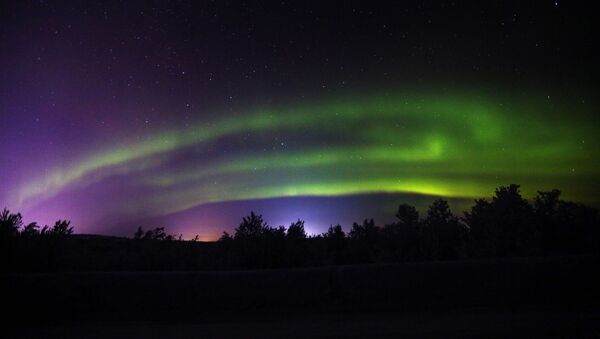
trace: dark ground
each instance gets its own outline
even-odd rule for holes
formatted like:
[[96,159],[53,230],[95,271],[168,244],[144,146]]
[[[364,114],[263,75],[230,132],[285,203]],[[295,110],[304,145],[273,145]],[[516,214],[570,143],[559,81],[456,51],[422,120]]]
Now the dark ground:
[[593,338],[600,337],[600,313],[588,311],[564,311],[548,310],[510,311],[498,312],[479,310],[458,312],[443,312],[363,314],[327,314],[298,316],[284,319],[276,317],[241,320],[224,319],[219,321],[151,322],[85,322],[71,325],[16,328],[10,337],[19,338],[125,338],[141,337],[146,338],[328,338],[398,338],[402,337],[419,338]]
[[22,338],[139,337],[255,337],[445,337],[465,338],[532,337],[570,338],[575,337],[600,338],[600,258],[592,256],[570,257],[538,258],[380,265],[363,265],[284,270],[218,272],[78,273],[6,274],[2,276],[8,313],[4,316],[9,322],[8,337]]

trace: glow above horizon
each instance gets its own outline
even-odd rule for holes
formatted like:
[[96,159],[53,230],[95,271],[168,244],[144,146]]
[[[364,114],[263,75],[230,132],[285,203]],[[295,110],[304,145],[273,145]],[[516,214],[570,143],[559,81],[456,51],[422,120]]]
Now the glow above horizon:
[[[44,202],[71,191],[92,192],[112,179],[125,178],[115,195],[115,202],[103,207],[105,213],[121,215],[126,220],[141,216],[164,216],[209,203],[253,199],[301,196],[339,196],[356,194],[413,193],[452,198],[488,197],[496,186],[515,182],[523,185],[525,195],[530,197],[539,189],[562,188],[568,198],[594,204],[598,202],[590,183],[598,180],[597,138],[594,125],[586,121],[585,108],[569,107],[571,118],[557,118],[565,114],[561,105],[550,105],[543,100],[504,98],[481,95],[430,91],[422,93],[405,93],[356,96],[241,112],[212,121],[202,121],[188,127],[154,132],[130,142],[115,144],[82,156],[31,180],[18,189],[13,200],[17,209],[29,210],[44,209]],[[124,192],[133,192],[135,197],[117,197]]]

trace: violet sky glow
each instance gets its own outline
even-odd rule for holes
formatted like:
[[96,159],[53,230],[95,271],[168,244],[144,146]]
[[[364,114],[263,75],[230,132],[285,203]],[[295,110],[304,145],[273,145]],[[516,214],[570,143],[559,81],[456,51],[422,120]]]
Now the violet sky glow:
[[[277,3],[252,6],[204,3],[147,7],[136,4],[62,5],[45,3],[5,5],[2,23],[1,135],[0,205],[24,213],[26,220],[50,223],[59,218],[72,219],[78,233],[130,235],[137,226],[166,226],[168,231],[209,240],[236,226],[242,216],[253,210],[263,214],[273,226],[305,218],[309,232],[322,233],[330,223],[348,224],[370,216],[381,222],[392,221],[397,203],[409,202],[423,209],[436,197],[448,198],[458,214],[475,198],[489,196],[496,186],[519,182],[528,198],[538,190],[563,189],[566,198],[598,206],[598,106],[592,81],[597,73],[591,62],[591,40],[580,35],[590,22],[570,19],[579,8],[558,8],[552,3],[542,6],[520,5],[489,13],[482,8],[456,5],[423,7],[417,4],[370,6],[362,3],[343,2],[339,6]],[[463,20],[475,11],[478,19]]]

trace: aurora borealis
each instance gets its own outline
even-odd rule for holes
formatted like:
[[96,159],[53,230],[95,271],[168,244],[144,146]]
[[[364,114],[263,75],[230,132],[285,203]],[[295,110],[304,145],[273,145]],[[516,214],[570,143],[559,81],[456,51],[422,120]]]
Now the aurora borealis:
[[[304,218],[310,232],[322,232],[329,224],[344,223],[359,217],[392,218],[398,202],[409,202],[422,207],[438,196],[448,198],[458,211],[475,198],[490,196],[496,186],[519,182],[527,198],[539,190],[561,188],[568,199],[598,206],[599,172],[598,106],[583,63],[550,71],[528,56],[505,53],[479,61],[469,47],[469,38],[460,39],[453,48],[443,45],[444,33],[429,27],[424,32],[441,35],[430,42],[440,53],[427,62],[404,47],[392,47],[374,52],[336,52],[348,44],[364,48],[390,44],[405,31],[420,30],[399,25],[389,29],[396,34],[366,42],[349,28],[337,43],[319,35],[325,30],[316,24],[309,35],[272,36],[254,27],[258,44],[236,43],[221,45],[213,40],[241,30],[234,18],[226,17],[214,25],[232,30],[226,34],[206,24],[172,22],[169,15],[184,16],[185,9],[159,9],[150,19],[125,23],[133,10],[116,6],[110,9],[89,9],[103,25],[95,29],[82,18],[73,20],[73,12],[82,13],[81,7],[60,11],[52,28],[34,16],[30,23],[43,33],[16,25],[25,9],[17,6],[8,12],[17,34],[5,39],[18,47],[11,52],[2,52],[4,65],[13,60],[18,70],[7,70],[3,79],[2,122],[12,130],[3,134],[0,204],[43,222],[65,217],[73,220],[81,233],[130,234],[137,225],[164,225],[174,233],[211,239],[236,226],[235,221],[253,208],[274,225]],[[496,38],[478,43],[491,53],[500,43],[517,46],[543,40],[560,46],[567,37],[538,30],[554,18],[557,5],[550,3],[546,9],[512,8],[529,14],[531,30],[527,38]],[[280,40],[304,45],[316,44],[317,53],[287,62],[300,48],[290,47],[278,57]],[[25,36],[43,40],[57,31],[67,36],[40,51],[37,45],[18,43]],[[425,13],[444,22],[443,9],[434,8],[410,18],[416,27],[428,26]],[[495,36],[491,27],[478,34],[464,22],[451,32],[475,39],[476,34]],[[362,35],[377,37],[387,16],[374,9],[378,24],[365,29]],[[552,67],[573,56],[549,53],[542,64]],[[318,8],[321,17],[353,11],[351,4],[338,9]],[[63,52],[37,57],[60,46],[68,52],[65,60],[58,56]],[[455,46],[467,61],[450,63]],[[316,64],[335,64],[334,71],[320,72]],[[72,47],[83,39],[90,54]],[[472,75],[473,63],[481,65],[488,70]],[[222,11],[207,5],[202,17]],[[514,64],[511,78],[499,64]],[[295,25],[312,16],[306,13],[289,23]],[[428,46],[428,39],[411,41],[412,46]],[[126,43],[112,37],[117,33],[134,40]],[[260,12],[252,23],[269,18],[269,13]],[[79,26],[81,34],[68,33],[68,25]],[[174,34],[196,29],[205,35]],[[379,63],[370,57],[381,53],[387,58]],[[153,28],[136,39],[134,31]],[[99,36],[94,46],[83,38]],[[587,55],[585,47],[568,53]],[[45,13],[49,8],[34,8],[35,13]],[[282,87],[280,79],[290,80]]]

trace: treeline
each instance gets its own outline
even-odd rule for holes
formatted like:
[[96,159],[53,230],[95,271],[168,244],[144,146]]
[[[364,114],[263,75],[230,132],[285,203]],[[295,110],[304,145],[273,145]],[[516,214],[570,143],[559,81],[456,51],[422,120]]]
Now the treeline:
[[561,200],[559,190],[538,193],[531,204],[521,196],[518,184],[498,188],[491,200],[477,199],[474,206],[460,218],[451,212],[447,201],[440,199],[433,201],[423,218],[414,206],[402,203],[398,208],[395,222],[380,226],[372,219],[366,219],[361,223],[354,223],[348,233],[344,232],[341,225],[330,226],[326,233],[307,238],[303,221],[294,222],[286,229],[282,226],[271,228],[260,216],[253,213],[246,217],[232,235],[225,232],[218,242],[227,252],[233,254],[232,265],[247,268],[272,268],[288,266],[302,266],[386,262],[402,262],[475,258],[580,254],[587,253],[600,253],[600,236],[599,215],[597,210],[580,204]]
[[59,266],[62,259],[63,245],[73,233],[73,228],[69,220],[57,220],[53,226],[46,225],[42,227],[35,222],[24,224],[22,215],[19,213],[13,214],[5,208],[0,214],[0,267],[3,271],[10,270],[21,270],[21,265],[23,270],[30,270],[36,268],[54,268]]
[[207,270],[297,267],[362,263],[405,262],[475,258],[563,255],[591,253],[600,254],[600,217],[596,209],[560,199],[560,191],[541,192],[530,202],[521,196],[518,184],[497,188],[492,199],[479,199],[462,217],[452,214],[446,200],[436,199],[422,217],[414,206],[402,204],[398,207],[395,222],[378,226],[373,219],[366,219],[361,223],[354,223],[347,234],[340,225],[333,225],[323,234],[312,236],[306,234],[303,221],[299,220],[286,227],[270,227],[261,216],[253,213],[244,218],[233,234],[224,233],[217,243],[202,243],[195,241],[182,241],[181,236],[168,235],[163,227],[147,231],[138,228],[133,239],[103,238],[78,238],[71,235],[72,229],[67,221],[59,221],[52,227],[39,228],[36,224],[23,225],[20,214],[11,214],[5,210],[0,216],[0,245],[9,270]]

